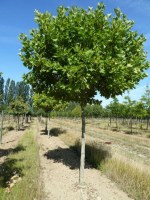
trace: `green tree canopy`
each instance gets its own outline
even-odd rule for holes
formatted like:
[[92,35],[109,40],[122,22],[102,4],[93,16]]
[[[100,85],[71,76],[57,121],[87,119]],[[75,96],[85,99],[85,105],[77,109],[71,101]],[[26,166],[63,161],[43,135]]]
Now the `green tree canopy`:
[[44,94],[40,94],[36,93],[33,95],[33,105],[36,109],[39,108],[37,109],[42,108],[45,112],[49,112],[53,110],[57,103],[56,100],[55,100],[52,98],[48,97]]
[[[119,9],[115,9],[115,16],[107,15],[105,13],[105,7],[103,3],[99,3],[96,9],[94,10],[90,8],[86,10],[77,7],[65,8],[62,6],[57,9],[57,16],[52,16],[52,14],[48,12],[45,13],[35,12],[35,20],[38,26],[38,28],[30,30],[30,37],[24,34],[19,35],[22,44],[22,48],[20,54],[21,59],[23,63],[30,71],[24,77],[25,80],[32,85],[34,91],[38,93],[44,93],[56,99],[66,101],[74,101],[80,103],[82,110],[82,134],[81,161],[80,172],[83,171],[85,152],[85,140],[84,136],[85,130],[84,108],[87,103],[93,103],[95,94],[98,92],[103,96],[107,98],[122,94],[125,90],[133,88],[140,80],[146,76],[145,70],[149,67],[149,63],[146,60],[143,44],[145,40],[144,35],[138,35],[138,33],[132,29],[134,23],[126,18],[126,17]],[[80,173],[80,181],[81,179],[82,173]]]
[[124,105],[126,106],[125,113],[126,111],[126,116],[129,117],[131,117],[132,118],[134,114],[133,113],[133,109],[136,103],[136,101],[135,100],[131,100],[130,96],[128,95],[129,96],[125,96],[124,99]]
[[132,29],[134,23],[128,19],[119,9],[115,9],[115,16],[104,14],[105,6],[100,2],[95,10],[90,8],[86,10],[76,7],[69,8],[59,7],[57,10],[57,16],[53,17],[51,13],[47,12],[45,13],[35,12],[35,20],[38,25],[38,29],[32,29],[29,37],[24,34],[19,35],[22,44],[22,48],[20,54],[21,59],[23,63],[30,71],[24,77],[28,83],[29,83],[33,86],[33,90],[37,92],[44,92],[58,99],[75,101],[85,105],[87,102],[92,102],[97,90],[101,95],[107,98],[122,94],[125,90],[133,88],[140,80],[146,76],[144,70],[148,69],[149,64],[146,60],[146,56],[143,47],[145,39],[143,35],[138,35],[138,33]]
[[119,115],[120,113],[120,105],[119,107],[120,104],[117,98],[116,97],[112,100],[114,101],[111,101],[109,105],[106,106],[106,108],[108,111],[108,112],[110,115],[111,116],[115,117]]
[[147,112],[147,116],[150,117],[150,89],[148,85],[147,84],[144,95],[142,95],[141,100],[144,105],[144,109],[145,108]]
[[17,115],[21,115],[27,113],[28,113],[29,109],[29,107],[27,103],[23,101],[25,100],[22,99],[22,97],[18,96],[15,100],[10,103],[8,110],[10,113]]
[[140,102],[136,102],[133,107],[133,116],[136,118],[143,118],[147,116],[147,112],[145,108],[143,103],[139,101]]

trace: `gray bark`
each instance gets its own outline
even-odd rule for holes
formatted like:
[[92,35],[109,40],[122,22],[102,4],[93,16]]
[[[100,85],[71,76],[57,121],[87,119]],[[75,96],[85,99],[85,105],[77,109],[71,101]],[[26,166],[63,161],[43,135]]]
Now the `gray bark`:
[[20,117],[18,113],[17,118],[17,131],[21,130],[20,129],[20,124],[19,126],[20,121]]
[[50,121],[50,112],[48,115],[48,121],[47,125],[48,129],[48,137],[50,137],[50,129],[49,125]]
[[147,126],[146,124],[146,130],[148,130],[149,124],[149,118],[147,118],[147,124],[146,122]]
[[131,117],[130,122],[131,133],[132,135],[132,119]]
[[81,150],[80,165],[79,179],[79,183],[82,187],[84,184],[84,174],[85,160],[85,120],[84,111],[84,107],[81,107],[82,111],[82,130],[81,145]]
[[48,128],[48,117],[46,115],[45,127],[45,131],[47,134]]

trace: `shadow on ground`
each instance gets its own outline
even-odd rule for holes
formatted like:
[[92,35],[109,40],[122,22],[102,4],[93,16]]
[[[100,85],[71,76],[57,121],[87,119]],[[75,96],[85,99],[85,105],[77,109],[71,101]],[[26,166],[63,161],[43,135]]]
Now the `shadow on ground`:
[[50,135],[53,136],[60,136],[58,135],[63,134],[67,132],[65,129],[58,128],[56,127],[57,128],[52,128],[50,131]]
[[40,131],[40,135],[47,135],[47,131],[44,129]]
[[[46,159],[51,159],[56,163],[62,163],[67,166],[71,169],[73,170],[74,169],[79,169],[80,164],[80,160],[78,156],[77,155],[74,150],[68,148],[64,148],[58,147],[57,149],[51,150],[50,150],[43,155],[46,157],[48,158]],[[91,166],[90,165],[86,163],[85,166],[85,168],[91,168]]]
[[28,128],[30,127],[27,125],[23,125],[25,126],[20,127],[18,131],[23,131],[27,129]]
[[[0,147],[0,157],[6,156],[10,154],[17,153],[20,151],[24,151],[25,149],[26,148],[22,145],[16,145],[18,146],[14,148],[2,149]],[[12,142],[11,140],[10,142]]]
[[[56,137],[60,135],[61,134],[66,133],[66,130],[56,127],[54,129],[53,127],[50,131],[50,136],[55,136]],[[40,131],[42,132],[39,134],[43,135],[47,135],[48,133],[48,131],[44,129]]]
[[7,183],[13,175],[18,174],[21,176],[23,176],[22,172],[22,168],[17,166],[17,162],[20,161],[22,161],[22,159],[20,160],[12,158],[7,158],[4,163],[0,164],[0,187],[6,187],[7,185]]
[[[22,162],[23,159],[7,158],[6,158],[4,162],[1,164],[0,165],[0,187],[6,187],[7,185],[7,183],[13,175],[18,174],[20,175],[18,176],[23,176],[22,169],[23,168],[17,165],[19,164],[17,163]],[[16,148],[12,149],[11,148],[9,149],[3,150],[5,149],[0,149],[0,153],[1,153],[0,155],[4,156],[4,155],[6,156],[11,153],[11,154],[21,152],[19,151],[24,151],[25,149],[25,147],[21,145],[18,145]]]

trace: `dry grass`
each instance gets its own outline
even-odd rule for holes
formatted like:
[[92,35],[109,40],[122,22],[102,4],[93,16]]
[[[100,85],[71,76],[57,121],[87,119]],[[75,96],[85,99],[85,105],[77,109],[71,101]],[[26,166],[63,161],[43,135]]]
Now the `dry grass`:
[[108,160],[100,166],[100,169],[112,180],[116,182],[119,186],[121,188],[129,194],[130,196],[136,200],[149,200],[150,198],[150,174],[148,174],[145,172],[139,169],[134,167],[128,163],[121,160],[117,158],[113,158]]
[[[130,160],[134,160],[136,162],[141,165],[145,165],[149,166],[150,164],[150,141],[148,138],[135,135],[131,135],[125,134],[122,132],[118,132],[99,128],[97,125],[98,121],[98,119],[91,119],[91,122],[88,118],[86,125],[86,137],[90,137],[90,139],[94,138],[95,140],[99,140],[103,142],[104,142],[108,141],[112,143],[112,149],[113,153],[117,152],[117,153],[130,159]],[[53,121],[62,128],[64,129],[64,128],[68,130],[69,132],[74,133],[77,135],[81,134],[81,120],[77,119],[76,120],[66,119],[68,120],[62,119],[54,119]]]
[[[113,181],[117,183],[119,187],[130,195],[133,199],[138,200],[150,200],[150,174],[147,169],[139,167],[134,161],[131,163],[132,156],[125,159],[123,159],[123,156],[116,156],[113,145],[112,148],[112,152],[110,147],[97,139],[97,137],[91,141],[92,137],[88,138],[86,144],[86,160],[98,169],[102,170],[104,174],[105,174]],[[77,123],[75,123],[75,132],[73,129],[73,123],[69,127],[69,123],[65,122],[62,119],[61,124],[61,128],[65,126],[67,127],[67,133],[63,134],[59,136],[67,145],[76,149],[78,153],[80,149],[79,134],[77,134]],[[140,142],[140,138],[136,138],[134,142],[134,137],[130,139],[128,135],[119,135],[119,133],[115,135],[113,134],[110,136],[117,140],[118,145],[120,141],[120,146],[124,146],[132,150],[132,149],[135,144],[134,150],[138,151],[142,150],[144,155],[144,150],[142,149],[142,145],[146,149],[148,148],[148,144],[145,138],[141,143],[141,148],[136,144]],[[105,140],[108,139],[112,131],[109,135],[105,135]],[[92,135],[91,130],[89,135]],[[117,151],[117,146],[115,150]],[[71,127],[71,129],[68,128]]]

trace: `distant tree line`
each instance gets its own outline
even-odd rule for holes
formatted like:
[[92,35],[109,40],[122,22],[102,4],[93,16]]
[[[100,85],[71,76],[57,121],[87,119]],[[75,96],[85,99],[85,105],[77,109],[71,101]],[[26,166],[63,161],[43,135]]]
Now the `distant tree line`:
[[[138,119],[148,119],[149,121],[150,115],[150,89],[148,85],[147,84],[144,95],[142,95],[139,101],[135,101],[131,99],[129,95],[128,95],[124,97],[124,100],[121,104],[117,98],[114,98],[105,108],[100,104],[91,104],[93,105],[88,104],[85,108],[85,116],[88,117],[94,117],[98,118],[99,117],[103,117],[120,118],[126,118],[131,119],[129,118]],[[81,109],[79,104],[74,102],[70,102],[66,108],[62,111],[54,111],[52,112],[52,116],[66,117],[81,117]]]
[[[59,106],[60,102],[57,103],[49,97],[44,101],[42,96],[33,95],[33,91],[31,87],[23,81],[17,82],[9,78],[5,81],[0,73],[0,113],[3,109],[6,113],[17,115],[18,116],[23,114],[28,115],[39,115],[48,116],[48,111],[52,117],[81,117],[81,113],[82,113],[80,104],[75,102],[71,102],[66,104],[66,106]],[[117,126],[117,120],[121,118],[124,119],[130,119],[132,126],[132,119],[147,119],[147,128],[148,130],[150,115],[150,89],[147,84],[144,95],[142,95],[139,101],[132,100],[129,95],[124,97],[124,100],[121,104],[116,97],[104,108],[101,104],[87,104],[85,108],[85,117],[102,118],[109,118],[111,123],[111,119],[116,119],[116,128]],[[38,107],[36,105],[38,100]],[[54,107],[54,101],[56,105]],[[61,107],[61,109],[57,108]],[[50,111],[49,109],[50,106]]]
[[18,107],[19,112],[31,112],[33,106],[32,105],[32,100],[33,92],[31,87],[23,81],[16,82],[13,80],[12,80],[9,78],[5,81],[1,73],[0,75],[0,111],[4,110],[2,111],[13,113],[13,114],[18,112],[17,111],[12,109],[17,109],[17,107],[15,108],[15,103],[18,104],[17,102],[21,102],[22,110]]

